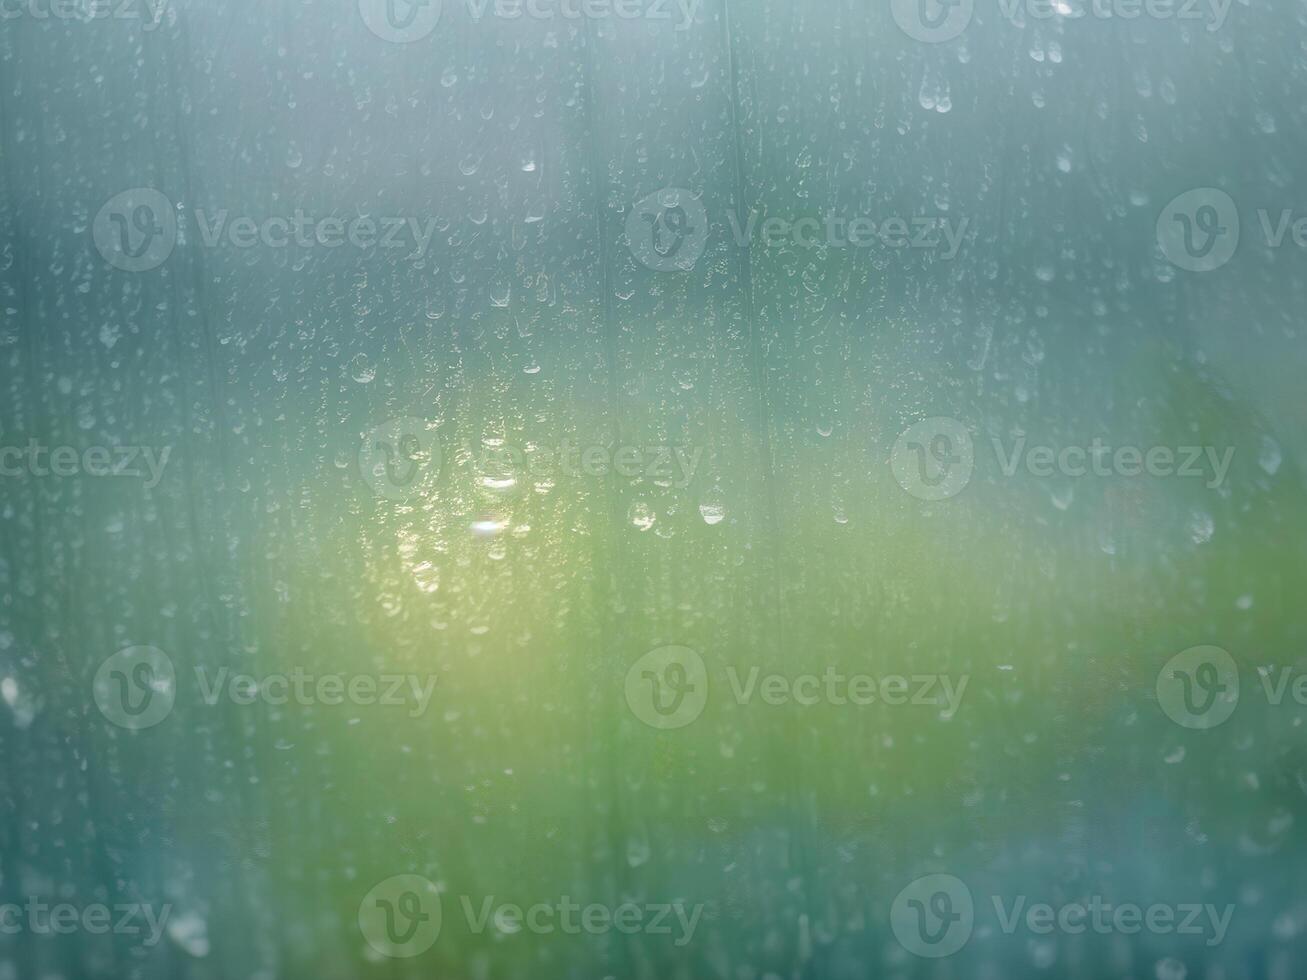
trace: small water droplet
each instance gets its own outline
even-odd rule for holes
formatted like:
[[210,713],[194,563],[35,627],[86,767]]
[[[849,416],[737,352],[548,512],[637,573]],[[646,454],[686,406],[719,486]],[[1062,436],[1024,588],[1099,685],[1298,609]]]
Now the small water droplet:
[[1195,544],[1204,544],[1212,538],[1215,527],[1213,518],[1205,512],[1196,510],[1191,512],[1188,523],[1188,530],[1191,541]]
[[1277,441],[1269,436],[1263,436],[1258,458],[1259,466],[1269,475],[1275,475],[1282,464],[1283,458],[1282,451]]

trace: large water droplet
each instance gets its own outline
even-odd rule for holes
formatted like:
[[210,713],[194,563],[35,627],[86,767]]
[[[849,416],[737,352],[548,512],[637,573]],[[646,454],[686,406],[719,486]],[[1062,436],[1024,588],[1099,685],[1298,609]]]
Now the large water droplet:
[[704,522],[710,525],[715,525],[721,522],[725,516],[725,509],[723,505],[717,502],[710,502],[706,501],[699,504],[699,510]]
[[635,527],[642,531],[647,531],[652,527],[655,521],[655,516],[653,511],[645,501],[636,501],[631,506],[628,513],[628,518]]

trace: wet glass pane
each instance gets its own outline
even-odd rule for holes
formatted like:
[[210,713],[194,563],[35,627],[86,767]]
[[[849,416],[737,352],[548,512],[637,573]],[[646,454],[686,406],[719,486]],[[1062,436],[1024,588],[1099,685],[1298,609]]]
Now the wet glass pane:
[[0,980],[379,978],[702,980],[1027,977],[1288,980],[1303,973],[1307,685],[1303,491],[1307,185],[1298,173],[1307,18],[1300,6],[1259,0],[365,0],[247,4],[185,0],[0,1],[0,965]]

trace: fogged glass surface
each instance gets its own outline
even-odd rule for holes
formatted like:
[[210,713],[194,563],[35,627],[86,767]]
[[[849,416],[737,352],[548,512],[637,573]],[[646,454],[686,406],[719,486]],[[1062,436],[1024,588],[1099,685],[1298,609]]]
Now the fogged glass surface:
[[1288,0],[443,0],[5,0],[0,13],[0,980],[295,978],[730,980],[1029,977],[1286,980],[1303,974],[1307,688],[1303,490],[1307,184],[1301,173],[1307,11]]

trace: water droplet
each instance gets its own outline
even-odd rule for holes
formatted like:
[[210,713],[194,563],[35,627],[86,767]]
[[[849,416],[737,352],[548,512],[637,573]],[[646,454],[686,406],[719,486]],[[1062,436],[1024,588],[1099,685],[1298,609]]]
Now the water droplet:
[[648,840],[633,836],[627,841],[627,857],[628,865],[633,868],[640,867],[649,861],[651,850]]
[[366,354],[360,353],[354,356],[349,363],[348,370],[351,378],[362,385],[371,382],[376,378],[376,368],[370,362]]
[[433,593],[438,590],[440,577],[438,569],[429,561],[424,561],[413,568],[413,579],[418,588],[425,593]]
[[470,529],[475,536],[488,538],[496,536],[506,527],[507,522],[492,515],[483,515],[470,525]]
[[1056,962],[1058,951],[1056,943],[1043,939],[1030,941],[1028,948],[1032,964],[1036,969],[1047,970]]
[[179,915],[175,914],[171,917],[166,926],[167,935],[184,951],[194,957],[201,958],[209,953],[210,945],[208,937],[206,920],[196,912],[188,911]]
[[497,468],[493,471],[489,471],[482,474],[479,479],[479,483],[483,490],[498,493],[505,493],[514,489],[517,484],[516,476],[510,472],[501,471]]
[[628,518],[635,527],[642,531],[646,531],[652,527],[655,521],[655,516],[653,511],[645,501],[636,501],[631,506],[628,513]]
[[715,525],[721,522],[725,516],[725,509],[723,505],[719,503],[706,501],[699,504],[699,509],[700,513],[705,523],[709,525]]
[[1265,472],[1270,475],[1275,475],[1282,464],[1283,458],[1282,451],[1277,441],[1269,436],[1263,436],[1258,458],[1258,463]]
[[1191,512],[1188,523],[1188,530],[1191,541],[1195,544],[1203,544],[1210,540],[1214,532],[1215,527],[1213,518],[1208,513],[1196,510]]

